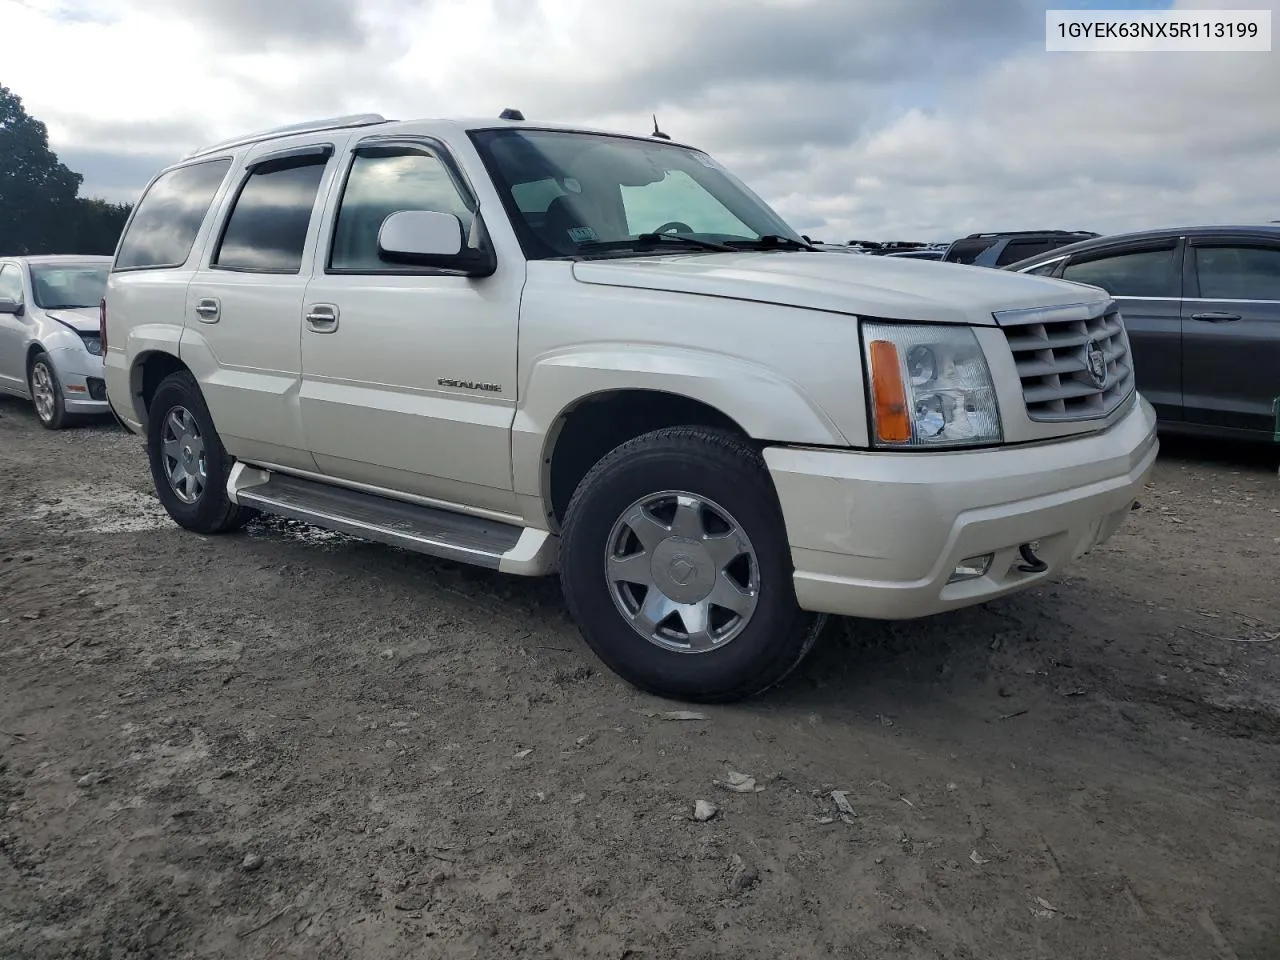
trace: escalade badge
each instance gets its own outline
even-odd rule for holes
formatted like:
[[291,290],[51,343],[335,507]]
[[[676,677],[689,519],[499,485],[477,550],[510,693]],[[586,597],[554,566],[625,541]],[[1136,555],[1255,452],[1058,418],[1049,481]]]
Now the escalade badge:
[[1105,352],[1095,339],[1091,339],[1085,344],[1084,353],[1084,361],[1086,371],[1094,385],[1100,390],[1106,387],[1108,378]]
[[499,384],[452,378],[438,378],[437,383],[441,386],[497,393],[501,393],[503,388]]

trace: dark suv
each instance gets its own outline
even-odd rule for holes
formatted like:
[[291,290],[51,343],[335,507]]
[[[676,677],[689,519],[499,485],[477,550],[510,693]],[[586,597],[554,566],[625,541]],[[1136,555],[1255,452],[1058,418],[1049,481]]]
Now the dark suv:
[[1064,247],[1008,265],[1007,270],[1048,276],[1100,287],[1117,299],[1129,335],[1138,389],[1155,407],[1163,429],[1249,440],[1280,440],[1280,225],[1266,224],[1254,226],[1212,226],[1162,229],[1102,237]]
[[1080,231],[1041,230],[1033,231],[986,233],[975,233],[951,243],[942,259],[946,262],[950,262],[998,268],[1045,253],[1060,247],[1099,236],[1096,232]]

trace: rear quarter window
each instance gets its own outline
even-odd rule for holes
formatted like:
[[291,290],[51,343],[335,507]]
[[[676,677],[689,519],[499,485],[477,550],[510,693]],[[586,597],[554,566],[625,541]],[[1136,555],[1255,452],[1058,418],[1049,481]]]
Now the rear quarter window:
[[957,241],[951,245],[945,256],[945,261],[966,264],[973,264],[978,257],[994,243],[994,239],[979,239],[975,238]]
[[1042,239],[1010,240],[998,256],[995,265],[1000,267],[1015,263],[1048,252],[1069,241],[1048,238]]
[[231,159],[219,159],[181,167],[165,173],[153,183],[141,200],[122,238],[115,264],[115,269],[170,268],[181,266],[187,261],[196,237],[216,194],[231,166]]

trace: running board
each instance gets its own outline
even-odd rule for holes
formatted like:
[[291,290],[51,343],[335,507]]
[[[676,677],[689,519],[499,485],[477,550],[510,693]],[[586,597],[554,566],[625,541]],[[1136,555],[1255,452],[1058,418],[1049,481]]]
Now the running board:
[[274,515],[421,553],[514,574],[539,575],[553,572],[558,538],[547,532],[413,503],[256,468],[236,462],[227,481],[228,495],[235,503]]

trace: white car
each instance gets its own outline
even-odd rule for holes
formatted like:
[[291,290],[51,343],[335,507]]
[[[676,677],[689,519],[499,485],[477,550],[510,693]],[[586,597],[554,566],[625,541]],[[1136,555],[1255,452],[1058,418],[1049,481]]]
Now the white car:
[[595,653],[632,684],[670,697],[723,701],[749,696],[781,680],[806,654],[826,613],[895,620],[936,614],[1035,586],[1110,537],[1125,519],[1158,453],[1153,409],[1136,393],[1123,321],[1103,290],[1001,271],[890,258],[821,255],[706,152],[666,140],[528,122],[514,111],[494,120],[389,122],[372,115],[296,126],[207,147],[157,175],[123,231],[103,308],[108,397],[127,427],[145,436],[157,493],[177,524],[207,534],[233,530],[258,510],[517,575],[559,573],[570,611]]
[[108,257],[52,255],[0,258],[0,392],[32,399],[40,424],[50,429],[61,429],[79,416],[109,414],[103,371],[99,309],[112,259]]

